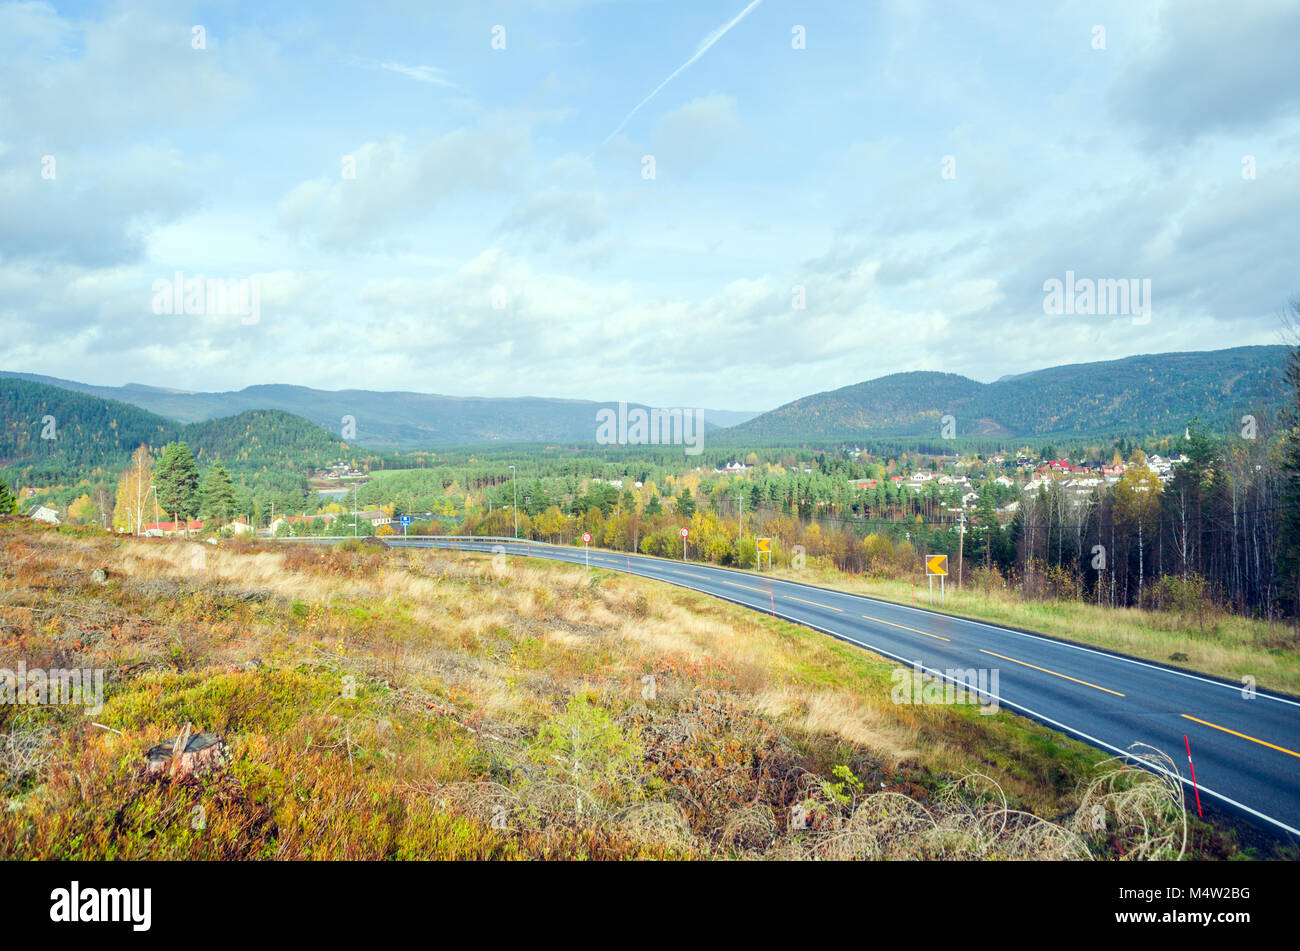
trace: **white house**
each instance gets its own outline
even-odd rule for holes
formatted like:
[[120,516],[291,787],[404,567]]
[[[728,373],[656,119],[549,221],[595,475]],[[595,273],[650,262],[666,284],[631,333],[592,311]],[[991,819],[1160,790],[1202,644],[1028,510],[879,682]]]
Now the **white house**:
[[46,506],[41,505],[33,508],[29,514],[30,519],[54,525],[60,524],[57,511]]

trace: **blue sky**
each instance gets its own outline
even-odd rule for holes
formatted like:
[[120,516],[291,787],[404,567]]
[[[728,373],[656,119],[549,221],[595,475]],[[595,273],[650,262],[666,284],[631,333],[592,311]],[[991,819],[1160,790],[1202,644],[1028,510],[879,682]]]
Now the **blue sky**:
[[[759,2],[720,37],[749,1],[513,0],[509,2],[397,4],[0,4],[0,367],[96,382],[223,390],[268,382],[493,396],[537,395],[756,410],[898,370],[937,369],[985,380],[1060,363],[1281,341],[1279,313],[1300,282],[1300,71],[1293,67],[1300,3],[1263,1],[1157,3]],[[1150,279],[1151,319],[1043,313],[1044,283],[1070,270],[1081,277]],[[154,282],[184,276],[258,281],[260,316],[154,314]],[[701,55],[614,132],[637,104],[704,46]],[[193,49],[194,26],[203,26],[206,49]]]

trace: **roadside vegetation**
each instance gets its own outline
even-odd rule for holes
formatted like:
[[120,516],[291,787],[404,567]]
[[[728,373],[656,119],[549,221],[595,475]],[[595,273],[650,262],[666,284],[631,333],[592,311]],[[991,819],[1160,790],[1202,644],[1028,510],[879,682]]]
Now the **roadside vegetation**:
[[[72,706],[0,704],[0,857],[27,859],[504,859],[755,858],[1094,859],[1268,857],[1241,831],[1188,817],[1178,789],[1008,712],[982,716],[974,705],[894,704],[890,698],[892,663],[815,633],[711,598],[618,573],[469,553],[389,549],[365,542],[284,549],[269,543],[229,540],[217,544],[115,537],[0,519],[0,667],[105,669],[104,707],[92,716]],[[228,746],[228,761],[210,774],[180,778],[146,772],[144,751],[185,731],[218,733]]]

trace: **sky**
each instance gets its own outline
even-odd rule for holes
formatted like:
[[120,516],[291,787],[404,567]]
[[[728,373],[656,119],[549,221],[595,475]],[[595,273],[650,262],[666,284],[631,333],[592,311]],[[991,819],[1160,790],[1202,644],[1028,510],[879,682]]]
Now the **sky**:
[[[1300,4],[1291,1],[1061,2],[646,0],[191,4],[0,2],[0,368],[117,386],[130,382],[188,390],[233,390],[262,382],[483,396],[542,396],[753,410],[898,371],[937,370],[987,380],[1049,366],[1150,353],[1281,343],[1281,312],[1300,287]],[[1077,279],[1150,281],[1149,314],[1048,313],[1047,282]],[[248,305],[190,314],[165,293],[180,273],[183,289],[244,280]]]

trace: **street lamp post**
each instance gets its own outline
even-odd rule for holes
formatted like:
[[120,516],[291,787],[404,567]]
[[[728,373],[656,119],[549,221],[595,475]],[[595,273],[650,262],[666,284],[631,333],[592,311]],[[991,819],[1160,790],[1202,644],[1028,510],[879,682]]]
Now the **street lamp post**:
[[517,489],[516,468],[513,464],[508,467],[512,472],[512,484],[514,503],[514,537],[518,541],[518,524],[517,501]]

